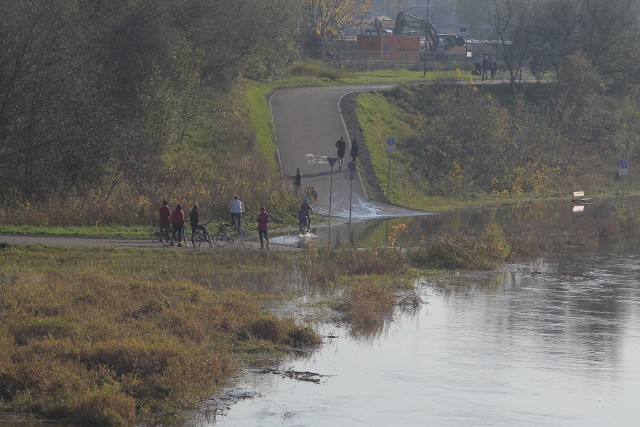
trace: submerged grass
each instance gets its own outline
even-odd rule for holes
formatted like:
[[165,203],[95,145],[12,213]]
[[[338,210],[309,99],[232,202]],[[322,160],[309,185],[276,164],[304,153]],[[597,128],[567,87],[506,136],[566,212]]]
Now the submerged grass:
[[[279,318],[265,311],[263,303],[272,298],[285,298],[302,286],[330,287],[334,283],[349,283],[348,277],[354,277],[354,295],[365,281],[362,275],[368,272],[390,278],[406,274],[408,266],[398,251],[380,248],[363,250],[313,248],[305,253],[261,253],[249,251],[186,252],[140,249],[74,249],[3,246],[0,252],[0,411],[32,414],[75,422],[127,425],[151,420],[155,417],[178,414],[182,409],[195,407],[229,378],[243,360],[255,360],[295,348],[318,346],[321,340],[313,329],[288,318]],[[385,299],[394,300],[388,288]],[[379,316],[380,310],[375,308],[370,312]]]

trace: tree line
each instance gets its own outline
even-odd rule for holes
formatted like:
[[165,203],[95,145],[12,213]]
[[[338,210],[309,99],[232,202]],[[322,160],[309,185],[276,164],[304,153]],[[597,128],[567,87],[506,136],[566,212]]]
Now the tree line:
[[74,194],[85,196],[90,193],[109,198],[123,187],[126,194],[157,188],[161,170],[171,170],[173,166],[167,163],[167,153],[186,142],[195,128],[204,133],[197,138],[211,145],[243,138],[231,133],[228,117],[233,115],[238,103],[230,99],[229,92],[239,77],[262,78],[277,75],[297,52],[298,4],[295,0],[82,0],[0,0],[0,202],[4,204],[41,202]]

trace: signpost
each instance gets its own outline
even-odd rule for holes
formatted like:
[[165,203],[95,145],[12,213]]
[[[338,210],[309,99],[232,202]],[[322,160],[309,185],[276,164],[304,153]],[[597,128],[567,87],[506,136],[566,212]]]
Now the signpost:
[[349,210],[349,240],[352,245],[353,242],[352,236],[351,232],[352,212],[352,189],[355,171],[356,171],[356,163],[352,161],[348,163],[348,168],[351,172],[350,177],[350,187]]
[[624,208],[624,177],[629,175],[628,174],[628,161],[624,159],[619,161],[619,175],[621,179],[621,203],[623,210]]
[[329,210],[329,235],[328,237],[329,243],[331,246],[331,220],[332,198],[332,189],[333,173],[333,169],[338,159],[338,158],[331,157],[327,157],[327,160],[329,164],[331,169],[330,182],[330,189]]
[[395,151],[396,147],[395,141],[393,137],[388,137],[386,144],[386,151],[388,154],[388,175],[387,196],[387,200],[391,199],[390,198],[390,172],[391,158],[391,154]]
[[[394,138],[388,136],[386,143],[386,151],[388,154],[388,171],[387,194],[387,200],[390,201],[390,180],[391,158],[391,154],[396,150],[396,144]],[[386,230],[385,237],[387,247],[388,245],[388,221],[386,221]]]

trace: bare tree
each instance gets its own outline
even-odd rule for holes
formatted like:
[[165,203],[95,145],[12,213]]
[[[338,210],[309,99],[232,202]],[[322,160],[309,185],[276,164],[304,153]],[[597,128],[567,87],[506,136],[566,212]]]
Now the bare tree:
[[533,46],[538,42],[536,28],[540,13],[540,9],[538,3],[525,0],[490,0],[489,18],[495,29],[495,42],[500,56],[509,74],[509,81],[514,88],[522,79],[522,72],[531,55]]

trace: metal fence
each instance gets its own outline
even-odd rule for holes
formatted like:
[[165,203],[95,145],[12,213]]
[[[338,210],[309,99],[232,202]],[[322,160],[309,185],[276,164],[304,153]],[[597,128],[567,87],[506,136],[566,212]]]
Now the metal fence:
[[[340,65],[342,69],[354,71],[363,71],[389,69],[404,68],[415,69],[419,70],[423,68],[425,59],[424,52],[410,51],[353,51],[341,51],[339,57]],[[466,58],[465,54],[443,52],[439,53],[427,52],[427,69],[448,70],[460,69],[464,71],[473,67],[473,60]]]

